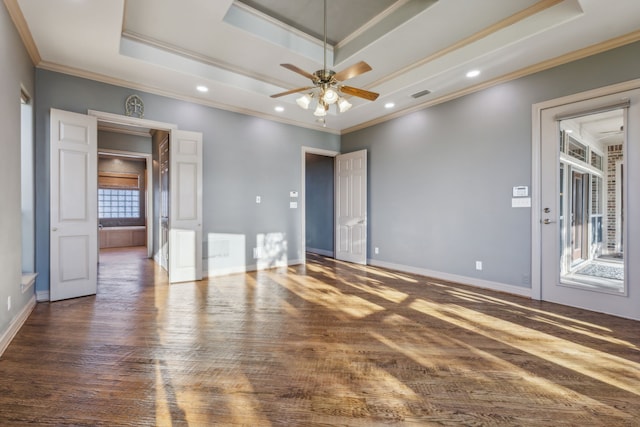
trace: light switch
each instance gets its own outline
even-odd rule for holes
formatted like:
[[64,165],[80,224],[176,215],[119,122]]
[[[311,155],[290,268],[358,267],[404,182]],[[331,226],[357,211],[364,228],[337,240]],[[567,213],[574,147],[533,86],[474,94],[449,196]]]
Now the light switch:
[[256,204],[260,204],[261,202],[261,196],[256,196]]

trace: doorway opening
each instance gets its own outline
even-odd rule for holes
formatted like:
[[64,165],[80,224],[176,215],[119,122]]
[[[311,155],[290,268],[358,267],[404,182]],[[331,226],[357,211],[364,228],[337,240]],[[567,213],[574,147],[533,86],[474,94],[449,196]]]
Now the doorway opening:
[[302,147],[302,193],[300,199],[301,206],[302,226],[301,234],[302,238],[302,259],[306,260],[306,252],[314,253],[333,258],[335,254],[334,249],[335,229],[334,220],[335,210],[334,206],[335,198],[334,191],[335,185],[334,162],[338,152],[308,147]]

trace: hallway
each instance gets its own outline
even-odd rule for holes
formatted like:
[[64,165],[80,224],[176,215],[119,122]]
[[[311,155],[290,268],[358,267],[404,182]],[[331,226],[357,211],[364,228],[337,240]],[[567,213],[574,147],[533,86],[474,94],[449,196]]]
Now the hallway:
[[39,304],[0,360],[0,424],[103,425],[236,425],[259,426],[282,425],[416,425],[633,426],[640,417],[640,324],[634,321],[376,268],[352,265],[308,253],[308,265],[221,277],[206,281],[168,285],[165,273],[138,248],[131,250],[112,249],[102,252],[97,296]]

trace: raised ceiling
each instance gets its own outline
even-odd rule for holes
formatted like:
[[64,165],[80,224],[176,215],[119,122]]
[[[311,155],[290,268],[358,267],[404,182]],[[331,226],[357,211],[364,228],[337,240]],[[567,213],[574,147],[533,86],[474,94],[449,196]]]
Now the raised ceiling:
[[[301,109],[295,104],[296,94],[273,100],[269,95],[310,84],[305,78],[280,66],[289,62],[311,73],[323,67],[322,0],[4,0],[38,68],[53,70],[283,122],[338,133],[348,132],[501,82],[640,39],[640,0],[328,0],[329,67],[337,72],[362,60],[370,64],[374,70],[348,80],[348,84],[382,94],[375,102],[351,98],[354,107],[344,114],[329,113],[325,127],[315,121],[311,111]],[[482,72],[473,80],[464,76],[472,68]],[[209,87],[207,94],[195,91],[198,84]],[[425,91],[429,94],[416,98],[411,95]],[[282,112],[273,111],[276,106],[284,107]],[[394,108],[384,108],[392,101]]]

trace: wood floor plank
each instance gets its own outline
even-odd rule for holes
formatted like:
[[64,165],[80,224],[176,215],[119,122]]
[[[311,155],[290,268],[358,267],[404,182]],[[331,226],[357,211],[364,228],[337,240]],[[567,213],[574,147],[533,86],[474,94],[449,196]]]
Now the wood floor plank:
[[76,425],[133,426],[157,425],[336,426],[415,425],[476,426],[637,426],[640,419],[640,327],[638,322],[378,268],[357,266],[309,254],[308,265],[226,276],[206,281],[168,285],[165,274],[139,249],[110,249],[102,252],[97,296],[38,304],[0,360],[0,425]]

